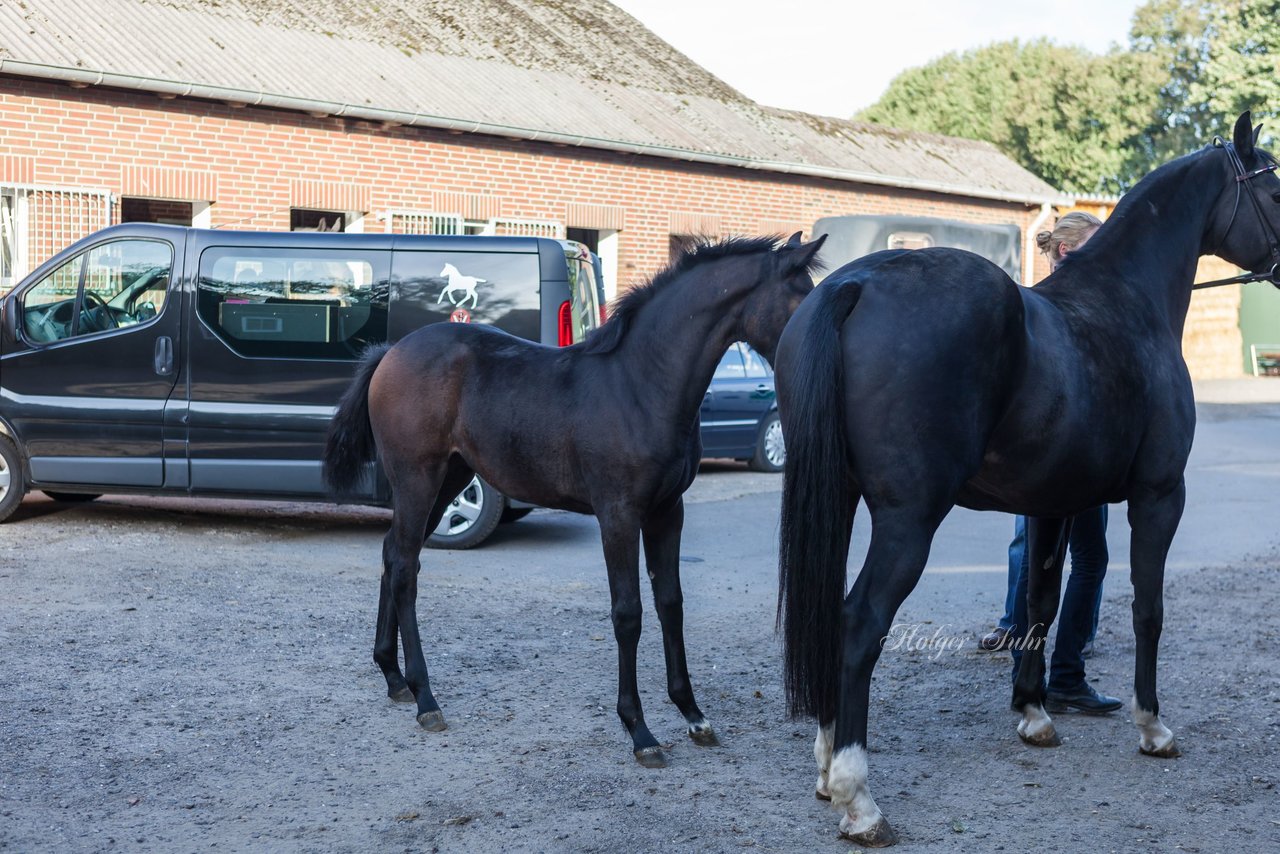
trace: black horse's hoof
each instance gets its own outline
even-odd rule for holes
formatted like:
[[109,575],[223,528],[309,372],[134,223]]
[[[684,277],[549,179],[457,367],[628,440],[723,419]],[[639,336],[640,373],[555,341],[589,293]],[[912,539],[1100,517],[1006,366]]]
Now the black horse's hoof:
[[1162,747],[1156,748],[1154,747],[1150,748],[1140,745],[1140,752],[1145,755],[1160,758],[1177,758],[1182,755],[1180,750],[1177,745],[1176,740],[1170,740],[1167,744]]
[[392,701],[399,703],[411,703],[417,701],[411,689],[406,685],[396,689],[388,688],[387,695]]
[[870,829],[857,833],[849,833],[841,829],[839,837],[859,845],[871,848],[882,848],[892,846],[898,842],[898,836],[884,817],[882,815]]
[[709,723],[704,722],[689,726],[688,730],[691,740],[696,744],[700,746],[713,747],[719,747],[721,744],[714,730]]
[[640,749],[634,751],[635,758],[640,765],[647,768],[662,768],[667,767],[667,759],[661,747],[657,746],[653,746]]
[[1019,736],[1023,742],[1030,746],[1037,747],[1048,748],[1060,746],[1062,742],[1055,729],[1051,728],[1034,734],[1029,734],[1019,731]]
[[447,726],[442,711],[438,710],[423,712],[417,715],[417,722],[422,729],[432,732],[438,732],[446,730]]

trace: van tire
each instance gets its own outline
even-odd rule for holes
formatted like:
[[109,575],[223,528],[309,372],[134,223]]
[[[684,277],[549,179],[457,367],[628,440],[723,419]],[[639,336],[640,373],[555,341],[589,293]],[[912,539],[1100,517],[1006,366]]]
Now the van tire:
[[7,520],[16,510],[24,498],[26,490],[25,468],[20,454],[15,444],[6,436],[0,434],[0,522]]
[[101,494],[80,493],[46,490],[41,491],[51,499],[55,501],[67,503],[87,503],[101,497]]
[[[506,508],[506,497],[480,478],[476,476],[449,506],[440,524],[426,540],[426,546],[435,549],[467,549],[475,547],[487,539],[497,527]],[[444,529],[452,522],[457,533],[445,533]]]

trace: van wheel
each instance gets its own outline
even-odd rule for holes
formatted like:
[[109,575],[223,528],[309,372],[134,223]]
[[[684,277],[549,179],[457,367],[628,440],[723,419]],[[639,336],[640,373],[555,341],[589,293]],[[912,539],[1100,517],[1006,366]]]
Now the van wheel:
[[6,437],[0,435],[0,523],[10,517],[22,502],[26,492],[26,486],[22,461],[17,449],[13,442]]
[[426,540],[426,546],[437,549],[468,549],[478,545],[490,536],[499,523],[506,505],[505,497],[476,475],[472,480],[450,504],[436,529]]
[[46,490],[42,490],[44,494],[55,501],[67,503],[84,503],[89,502],[101,497],[101,494],[77,493]]
[[786,459],[786,454],[779,414],[775,411],[768,414],[762,422],[759,429],[755,454],[749,462],[749,467],[754,470],[765,472],[779,472],[783,470]]

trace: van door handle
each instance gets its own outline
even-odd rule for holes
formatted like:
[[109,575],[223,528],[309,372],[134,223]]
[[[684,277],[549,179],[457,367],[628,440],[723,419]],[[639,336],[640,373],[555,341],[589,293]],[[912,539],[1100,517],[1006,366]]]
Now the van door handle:
[[768,392],[772,389],[767,383],[761,383],[756,386],[756,391],[759,393],[764,393]]
[[172,339],[167,336],[161,336],[156,339],[154,362],[155,373],[160,376],[170,376],[173,372],[173,346]]

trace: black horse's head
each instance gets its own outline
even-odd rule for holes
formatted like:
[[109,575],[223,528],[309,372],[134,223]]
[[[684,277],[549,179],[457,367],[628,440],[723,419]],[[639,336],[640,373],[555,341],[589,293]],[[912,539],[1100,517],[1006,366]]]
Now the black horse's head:
[[807,243],[802,242],[800,232],[796,232],[786,243],[769,253],[758,283],[741,304],[740,329],[745,340],[772,363],[783,328],[801,302],[814,288],[812,274],[818,263],[816,257],[826,238],[825,234]]
[[1280,178],[1276,177],[1277,162],[1274,156],[1256,147],[1261,125],[1253,128],[1250,112],[1245,112],[1236,120],[1231,143],[1215,141],[1216,148],[1221,151],[1223,188],[1205,236],[1205,250],[1252,272],[1273,271],[1273,282],[1280,273],[1280,207]]

